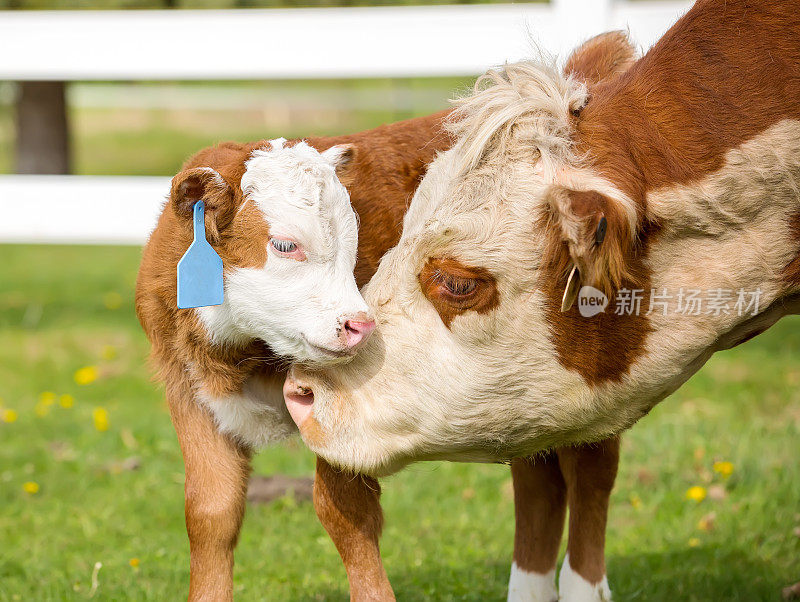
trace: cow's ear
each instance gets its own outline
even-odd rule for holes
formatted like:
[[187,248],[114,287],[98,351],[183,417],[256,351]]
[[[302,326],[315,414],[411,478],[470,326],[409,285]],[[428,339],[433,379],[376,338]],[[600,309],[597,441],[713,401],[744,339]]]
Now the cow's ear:
[[215,170],[209,167],[196,167],[183,170],[173,178],[170,196],[170,202],[173,212],[182,220],[191,225],[194,205],[202,199],[205,204],[205,209],[207,232],[209,239],[217,239],[219,231],[229,224],[235,213],[235,193],[233,187]]
[[625,72],[637,59],[637,52],[624,31],[611,31],[592,37],[572,52],[563,69],[565,75],[571,75],[577,79],[585,82],[590,86]]
[[353,168],[357,152],[357,147],[352,144],[340,144],[331,147],[321,153],[324,158],[335,167],[337,176],[343,185],[347,186],[353,182],[354,178]]
[[559,186],[552,186],[548,192],[544,210],[544,225],[547,237],[544,253],[544,264],[559,274],[570,275],[564,310],[568,309],[580,285],[594,286],[610,296],[619,288],[623,281],[630,278],[628,261],[632,250],[636,225],[636,211],[628,202],[616,200],[595,190],[578,191]]

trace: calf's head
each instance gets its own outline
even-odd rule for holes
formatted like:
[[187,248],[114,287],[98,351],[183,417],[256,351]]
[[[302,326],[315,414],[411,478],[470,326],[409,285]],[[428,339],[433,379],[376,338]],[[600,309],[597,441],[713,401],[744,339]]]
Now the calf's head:
[[368,308],[358,290],[353,276],[357,247],[357,220],[347,192],[335,173],[351,159],[352,146],[335,146],[321,153],[302,141],[288,147],[281,138],[259,148],[242,151],[220,147],[201,155],[173,179],[170,201],[172,211],[181,220],[185,234],[190,232],[193,205],[202,198],[206,203],[206,234],[224,261],[224,304],[195,310],[213,343],[240,345],[258,339],[265,341],[277,355],[312,363],[327,363],[351,356],[375,326]]

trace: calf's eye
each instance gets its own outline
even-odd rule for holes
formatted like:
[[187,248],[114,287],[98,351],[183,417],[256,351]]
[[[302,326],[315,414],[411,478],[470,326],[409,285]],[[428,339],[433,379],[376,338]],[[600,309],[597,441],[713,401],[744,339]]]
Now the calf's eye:
[[290,239],[280,238],[270,238],[269,244],[279,256],[299,261],[304,261],[306,257],[305,253],[298,243]]
[[270,242],[274,249],[280,253],[291,253],[297,250],[297,244],[291,240],[285,239],[272,238]]

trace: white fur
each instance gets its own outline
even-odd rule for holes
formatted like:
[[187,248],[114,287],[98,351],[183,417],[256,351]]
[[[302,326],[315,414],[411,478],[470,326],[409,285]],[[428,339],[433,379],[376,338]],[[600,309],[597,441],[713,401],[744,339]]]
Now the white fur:
[[198,391],[197,398],[200,403],[210,410],[221,432],[233,436],[241,443],[253,449],[264,447],[297,433],[297,429],[286,408],[282,392],[282,378],[268,378],[256,376],[247,380],[241,392],[224,398],[212,397],[202,390]]
[[507,602],[558,602],[559,598],[555,582],[555,568],[546,574],[524,571],[513,561],[509,582]]
[[611,602],[611,594],[606,575],[596,584],[591,584],[571,568],[569,561],[569,553],[565,557],[559,576],[559,586],[560,596],[559,600],[562,602]]
[[[295,374],[315,392],[314,415],[324,434],[307,441],[314,451],[334,463],[377,475],[390,473],[411,461],[433,459],[497,461],[575,442],[603,439],[628,427],[692,375],[717,350],[750,327],[747,318],[734,315],[650,315],[654,332],[647,336],[646,352],[620,381],[595,387],[560,363],[552,342],[539,280],[544,234],[535,227],[551,184],[592,188],[599,181],[572,152],[569,109],[586,94],[581,86],[545,67],[512,65],[462,106],[462,119],[454,128],[460,139],[430,165],[407,214],[400,243],[387,253],[363,294],[376,313],[378,329],[353,362],[337,369],[336,378],[317,378],[312,371]],[[791,293],[781,279],[781,271],[798,250],[788,224],[800,207],[800,121],[781,122],[729,153],[721,170],[698,182],[653,192],[647,202],[662,229],[650,252],[652,287],[674,289],[690,285],[764,291],[764,306]],[[467,311],[446,327],[420,289],[418,276],[429,257],[453,257],[468,265],[484,267],[496,278],[500,302],[495,310],[482,314]],[[609,184],[604,191],[624,205],[624,197]],[[794,308],[779,306],[770,315],[773,321]]]
[[270,236],[297,241],[307,257],[302,261],[281,256],[270,247],[266,264],[258,268],[233,267],[225,272],[225,302],[220,306],[200,308],[196,311],[214,343],[242,343],[261,338],[279,355],[301,361],[322,363],[335,360],[344,349],[339,334],[345,319],[368,309],[357,288],[353,274],[357,249],[357,221],[346,190],[336,177],[335,166],[341,155],[336,146],[321,154],[304,142],[285,148],[283,139],[276,139],[270,149],[255,150],[247,162],[241,185],[245,202],[253,203],[269,225]]

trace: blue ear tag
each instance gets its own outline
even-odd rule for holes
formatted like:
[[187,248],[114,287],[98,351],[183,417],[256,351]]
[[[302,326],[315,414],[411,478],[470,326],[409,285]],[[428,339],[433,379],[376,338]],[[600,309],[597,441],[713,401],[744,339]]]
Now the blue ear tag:
[[223,273],[223,261],[206,240],[204,217],[204,202],[201,200],[196,203],[193,210],[194,240],[179,262],[177,268],[177,305],[180,309],[219,305],[224,301]]

